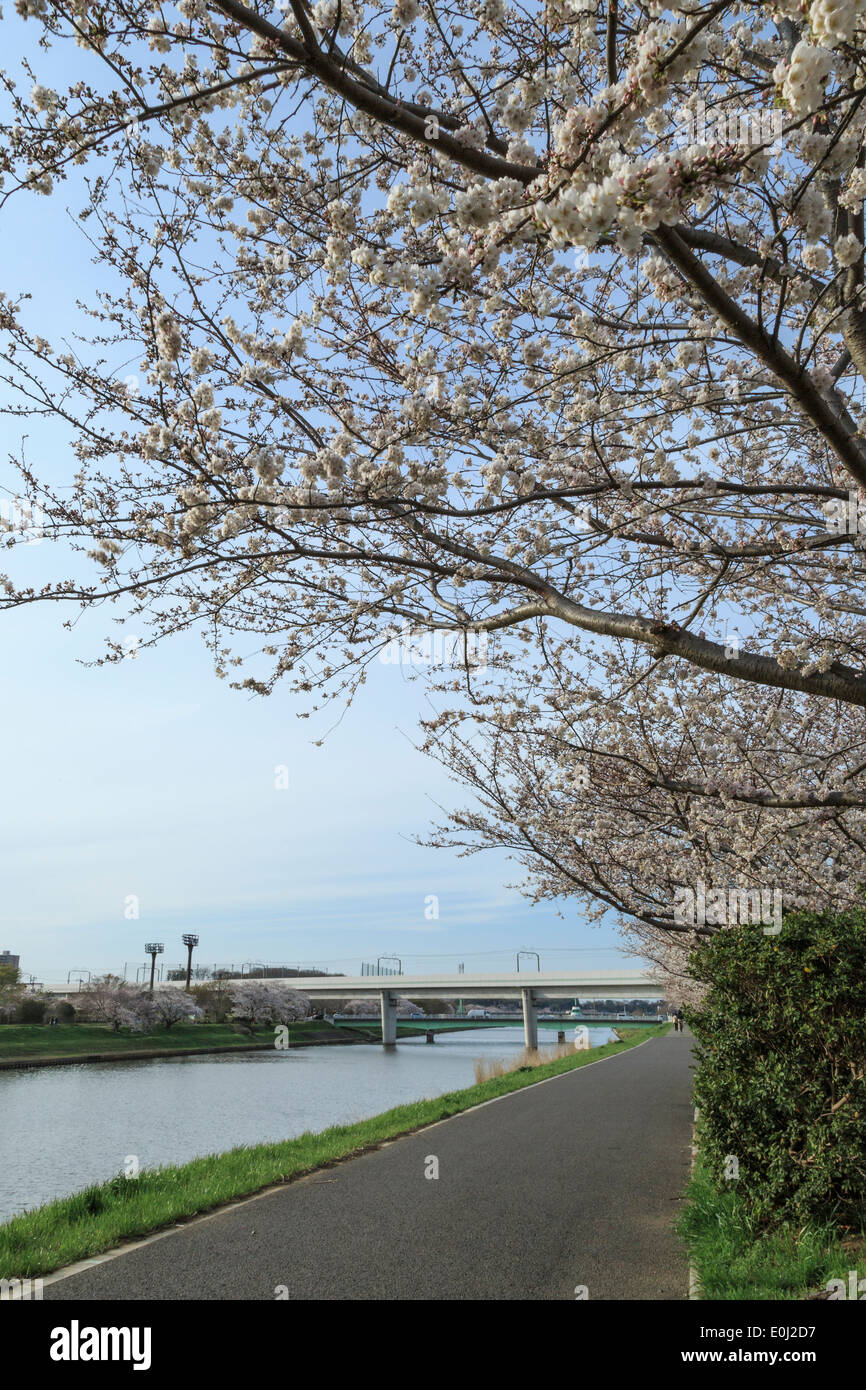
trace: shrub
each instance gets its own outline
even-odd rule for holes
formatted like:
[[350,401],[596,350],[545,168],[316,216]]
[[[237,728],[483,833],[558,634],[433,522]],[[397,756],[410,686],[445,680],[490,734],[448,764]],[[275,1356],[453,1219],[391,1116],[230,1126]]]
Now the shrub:
[[39,1024],[43,1022],[47,1006],[47,1000],[38,996],[27,996],[22,998],[18,1007],[18,1022],[25,1024]]
[[699,1063],[694,1096],[700,1111],[700,1142],[710,1173],[721,1189],[733,1180],[749,1212],[759,1224],[785,1219],[857,1223],[866,1197],[866,912],[856,910],[839,915],[800,913],[785,917],[779,936],[765,935],[760,927],[739,925],[721,931],[693,953],[690,969],[709,988],[699,1007],[685,1008],[685,1016],[695,1035]]

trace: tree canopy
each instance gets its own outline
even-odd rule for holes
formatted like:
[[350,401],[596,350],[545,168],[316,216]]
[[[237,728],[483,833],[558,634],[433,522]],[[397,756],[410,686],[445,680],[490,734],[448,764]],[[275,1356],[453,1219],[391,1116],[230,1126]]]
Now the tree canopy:
[[[575,892],[658,934],[678,932],[671,905],[676,882],[781,881],[794,901],[844,906],[861,879],[866,670],[860,504],[866,485],[864,260],[866,5],[860,0],[633,4],[618,0],[495,0],[267,3],[16,0],[34,35],[23,74],[4,74],[3,209],[13,217],[17,198],[73,190],[104,277],[88,342],[53,347],[10,286],[0,304],[8,410],[60,416],[74,435],[77,471],[64,488],[49,487],[25,459],[22,486],[49,536],[86,552],[95,567],[92,583],[65,575],[38,591],[1,576],[5,607],[51,599],[74,608],[116,598],[149,622],[150,642],[195,625],[211,643],[218,674],[262,694],[282,678],[307,695],[349,698],[397,627],[496,634],[488,664],[458,663],[437,681],[459,697],[429,721],[427,744],[482,793],[482,807],[457,820],[464,842],[509,844],[531,867],[539,893]],[[7,544],[26,538],[13,516]]]

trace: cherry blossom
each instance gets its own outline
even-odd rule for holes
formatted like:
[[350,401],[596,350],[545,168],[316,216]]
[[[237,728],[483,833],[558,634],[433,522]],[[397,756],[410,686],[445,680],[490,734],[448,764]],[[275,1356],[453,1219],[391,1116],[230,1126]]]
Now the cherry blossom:
[[[866,681],[861,512],[866,486],[863,6],[853,0],[783,0],[767,5],[461,1],[441,11],[432,6],[187,0],[178,8],[142,0],[85,11],[70,0],[18,0],[33,42],[21,71],[4,73],[4,212],[36,193],[53,216],[72,200],[105,274],[87,342],[53,344],[18,286],[1,286],[0,327],[11,413],[53,414],[66,423],[76,462],[64,487],[48,488],[24,444],[21,486],[57,546],[57,581],[33,592],[15,562],[21,531],[4,531],[0,608],[52,601],[71,614],[110,598],[156,642],[195,626],[210,644],[218,676],[261,696],[285,680],[312,712],[328,699],[350,700],[396,628],[491,635],[489,665],[432,678],[439,704],[423,738],[482,799],[451,827],[474,847],[505,843],[531,868],[531,893],[575,896],[666,942],[676,882],[778,882],[787,903],[847,903],[862,880]],[[47,47],[66,57],[67,90],[42,60]]]

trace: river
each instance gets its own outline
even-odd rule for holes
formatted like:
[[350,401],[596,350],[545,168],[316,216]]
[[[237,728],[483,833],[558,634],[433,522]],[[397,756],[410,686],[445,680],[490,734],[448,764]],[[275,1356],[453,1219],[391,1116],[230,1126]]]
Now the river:
[[[369,1117],[402,1103],[429,1098],[473,1084],[475,1059],[512,1058],[524,1046],[521,1026],[438,1034],[433,1047],[422,1038],[401,1039],[397,1047],[387,1050],[376,1044],[340,1047],[312,1047],[269,1052],[88,1064],[0,1072],[0,1223],[20,1212],[121,1173],[131,1157],[143,1168],[175,1163],[238,1146],[280,1140]],[[555,1044],[555,1029],[564,1027],[570,1039],[574,1026],[560,1023],[542,1031],[539,1042]],[[595,1047],[612,1037],[607,1027],[589,1028]]]

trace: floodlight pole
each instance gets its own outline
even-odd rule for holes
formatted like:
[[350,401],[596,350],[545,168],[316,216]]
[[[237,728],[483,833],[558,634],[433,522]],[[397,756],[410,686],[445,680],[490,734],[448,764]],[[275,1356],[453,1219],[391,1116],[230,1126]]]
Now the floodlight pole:
[[149,993],[152,998],[153,995],[156,964],[156,955],[164,952],[164,944],[160,943],[147,943],[145,946],[145,952],[151,956],[151,968]]
[[188,950],[188,959],[186,979],[186,991],[189,992],[191,981],[192,957],[194,948],[199,942],[199,936],[191,934],[184,934],[182,939]]

